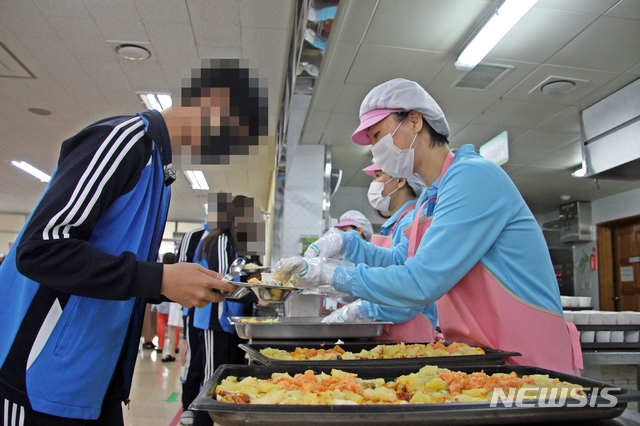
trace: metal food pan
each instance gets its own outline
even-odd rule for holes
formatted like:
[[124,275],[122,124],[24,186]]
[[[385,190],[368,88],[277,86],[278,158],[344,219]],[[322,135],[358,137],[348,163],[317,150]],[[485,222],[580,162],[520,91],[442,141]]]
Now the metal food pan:
[[[268,357],[259,351],[269,347],[291,352],[300,347],[314,349],[325,349],[332,348],[335,344],[316,343],[311,345],[295,343],[270,344],[258,343],[240,344],[239,347],[244,350],[252,361],[260,365],[296,366],[303,362],[309,365],[324,367],[329,366],[340,368],[348,368],[352,366],[383,366],[395,365],[420,367],[427,364],[436,365],[443,367],[466,365],[500,365],[505,363],[505,358],[521,356],[519,352],[510,352],[487,348],[483,348],[486,354],[478,355],[466,355],[431,357],[348,360],[279,360]],[[357,353],[363,350],[370,350],[379,345],[384,344],[393,345],[393,343],[377,342],[356,342],[352,343],[342,343],[338,345],[346,351]]]
[[322,323],[322,317],[278,317],[278,323],[239,322],[243,319],[248,319],[254,317],[229,317],[230,323],[234,324],[239,337],[245,339],[327,339],[350,338],[372,338],[380,336],[384,325],[392,323],[377,321],[346,323]]
[[[461,366],[455,370],[469,373],[484,370],[486,374],[515,372],[519,375],[544,374],[588,388],[600,390],[606,386],[620,389],[608,393],[617,398],[617,403],[611,407],[596,406],[574,407],[563,406],[557,407],[542,406],[536,401],[528,401],[522,406],[498,404],[494,407],[487,403],[410,404],[388,405],[297,405],[235,404],[219,402],[208,396],[222,380],[229,376],[243,377],[252,376],[261,379],[270,378],[273,373],[285,371],[292,375],[312,370],[317,374],[321,372],[330,373],[330,368],[306,365],[281,367],[276,366],[234,365],[226,364],[220,366],[191,405],[189,409],[207,411],[217,424],[231,426],[252,424],[269,426],[292,425],[407,425],[478,425],[558,422],[562,424],[572,421],[582,425],[586,421],[615,418],[621,415],[626,408],[628,402],[640,400],[640,393],[594,380],[565,374],[535,367],[521,366]],[[346,370],[365,379],[381,378],[392,380],[401,375],[417,372],[415,367],[350,367]],[[591,389],[587,394],[587,400],[605,404],[611,401],[600,396],[600,392],[594,397]],[[570,400],[575,405],[579,401]]]

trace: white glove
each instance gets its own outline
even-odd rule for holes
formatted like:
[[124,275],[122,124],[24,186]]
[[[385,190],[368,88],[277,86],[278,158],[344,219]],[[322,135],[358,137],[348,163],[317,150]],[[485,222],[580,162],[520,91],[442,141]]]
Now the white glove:
[[343,243],[343,237],[342,239],[343,232],[336,228],[332,228],[324,234],[321,238],[317,240],[308,247],[304,254],[304,258],[339,258]]
[[362,300],[357,300],[338,309],[334,311],[322,320],[323,323],[334,323],[355,322],[370,319],[362,306]]
[[297,256],[283,259],[277,262],[274,275],[274,279],[283,283],[291,282],[297,288],[314,288],[327,285],[331,287],[334,270],[345,263],[329,259],[329,261],[323,258],[316,258],[308,259]]

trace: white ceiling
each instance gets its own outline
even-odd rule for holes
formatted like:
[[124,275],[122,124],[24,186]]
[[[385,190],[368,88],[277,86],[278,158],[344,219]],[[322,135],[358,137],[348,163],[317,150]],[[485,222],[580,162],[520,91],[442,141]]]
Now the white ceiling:
[[[503,131],[508,130],[510,159],[503,167],[515,182],[535,214],[547,214],[565,202],[559,196],[569,194],[572,200],[592,200],[639,187],[640,182],[599,180],[600,190],[591,179],[575,179],[569,174],[581,164],[579,112],[611,93],[640,77],[640,0],[540,0],[489,54],[481,63],[512,67],[510,71],[485,91],[452,87],[466,74],[453,67],[458,51],[473,31],[499,1],[493,0],[342,0],[301,136],[301,143],[332,145],[333,166],[343,169],[342,186],[368,187],[371,179],[360,170],[371,163],[370,149],[352,144],[349,137],[357,126],[360,102],[372,87],[392,78],[402,77],[419,82],[441,105],[452,129],[451,144],[453,149],[469,142],[478,147]],[[564,96],[545,95],[534,89],[550,76],[573,79],[579,83],[574,90]]]
[[[486,91],[452,88],[464,74],[453,67],[458,49],[498,0],[342,0],[338,11],[299,143],[332,145],[333,165],[344,170],[342,185],[367,187],[371,179],[359,170],[371,162],[370,149],[350,143],[350,134],[357,125],[360,101],[373,86],[396,76],[419,81],[441,105],[452,128],[451,147],[473,142],[477,147],[505,129],[510,133],[510,161],[503,166],[518,186],[535,214],[545,214],[564,202],[558,197],[567,193],[572,199],[591,200],[639,187],[640,182],[600,181],[600,191],[591,180],[572,179],[569,174],[581,161],[579,125],[579,111],[640,77],[640,0],[540,0],[482,62],[514,67]],[[261,76],[268,78],[272,126],[277,122],[286,68],[295,0],[1,0],[0,5],[0,40],[37,78],[0,78],[0,212],[30,213],[45,185],[9,165],[10,160],[24,160],[49,173],[54,168],[62,141],[93,121],[110,115],[131,114],[144,109],[135,93],[139,91],[170,92],[179,69],[188,67],[199,58],[245,58],[259,61]],[[220,190],[260,198],[264,207],[271,186],[275,151],[273,140],[266,152],[252,158],[256,160],[237,167],[212,168],[206,171],[213,192]],[[170,220],[202,221],[207,196],[190,189],[183,178],[174,184]],[[586,81],[565,97],[547,96],[530,91],[550,75]],[[142,62],[126,61],[115,55],[111,41],[145,42],[153,52],[152,59]],[[51,110],[51,116],[36,116],[26,110],[33,107]]]

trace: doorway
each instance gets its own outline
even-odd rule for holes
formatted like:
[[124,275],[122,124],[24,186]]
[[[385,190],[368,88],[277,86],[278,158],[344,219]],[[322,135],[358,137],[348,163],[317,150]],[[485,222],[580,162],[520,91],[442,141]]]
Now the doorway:
[[635,217],[598,225],[596,229],[598,254],[598,272],[600,295],[600,306],[602,310],[621,311],[631,310],[640,311],[640,216]]

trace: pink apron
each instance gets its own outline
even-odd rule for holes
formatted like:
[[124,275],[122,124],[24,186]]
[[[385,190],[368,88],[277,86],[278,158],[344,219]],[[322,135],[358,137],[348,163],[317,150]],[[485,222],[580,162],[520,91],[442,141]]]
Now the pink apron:
[[[411,319],[403,323],[388,325],[383,326],[383,331],[380,337],[374,339],[389,342],[424,343],[432,342],[436,340],[434,327],[430,320],[421,313]],[[409,212],[414,209],[414,204],[405,208],[396,221],[392,228],[389,236],[383,236],[377,235],[372,237],[371,242],[374,245],[386,248],[391,248],[392,239],[393,233],[399,221]]]
[[391,227],[389,235],[385,236],[379,235],[373,235],[370,242],[374,245],[385,248],[392,248],[392,238],[396,227],[401,219],[412,210],[413,210],[416,204],[411,204],[404,209],[401,213],[392,227]]
[[[447,341],[463,342],[471,345],[520,352],[523,356],[506,359],[511,365],[529,365],[553,370],[568,374],[580,375],[579,369],[583,368],[582,355],[577,330],[574,324],[566,323],[561,315],[533,305],[519,298],[502,285],[493,274],[478,262],[455,286],[436,302],[440,324]],[[423,235],[431,223],[431,217],[420,220],[420,213],[429,200],[418,211],[412,225],[405,230],[409,239],[409,257],[413,256]],[[441,171],[441,179],[453,160],[454,155],[450,152]]]

